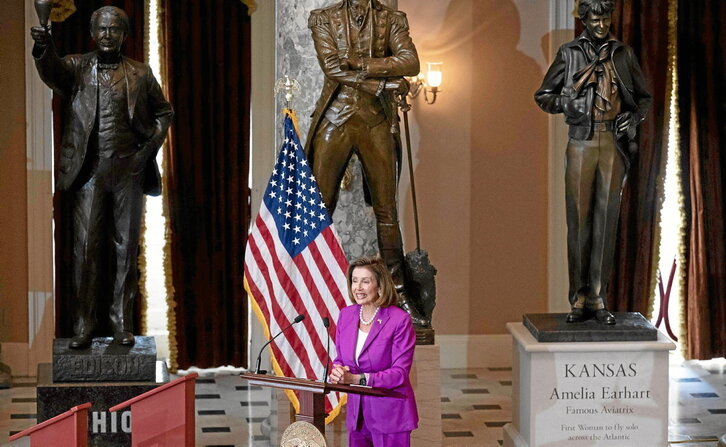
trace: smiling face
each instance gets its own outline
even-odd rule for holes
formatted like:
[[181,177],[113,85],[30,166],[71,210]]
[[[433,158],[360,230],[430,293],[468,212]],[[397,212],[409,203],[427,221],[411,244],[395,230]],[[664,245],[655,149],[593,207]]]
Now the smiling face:
[[363,267],[356,267],[353,271],[351,277],[351,292],[356,303],[360,305],[373,305],[379,297],[379,286],[375,275],[370,269]]
[[587,17],[584,21],[584,24],[590,36],[597,41],[605,40],[609,34],[611,23],[611,15],[610,13],[599,15],[589,12]]
[[122,45],[126,37],[124,24],[121,18],[116,15],[106,12],[99,15],[91,30],[91,34],[97,45],[98,51],[103,54],[111,55],[120,53]]

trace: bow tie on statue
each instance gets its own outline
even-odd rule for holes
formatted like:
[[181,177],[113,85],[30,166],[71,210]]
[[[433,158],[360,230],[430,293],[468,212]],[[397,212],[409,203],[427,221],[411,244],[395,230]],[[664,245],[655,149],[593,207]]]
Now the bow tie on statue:
[[585,45],[587,57],[591,62],[576,73],[573,77],[573,98],[580,94],[583,88],[592,85],[596,85],[595,92],[594,106],[602,112],[606,112],[610,110],[612,106],[608,98],[611,92],[608,91],[608,86],[612,85],[614,80],[610,71],[605,68],[605,62],[610,61],[610,44],[607,42],[602,44],[596,54],[593,45]]
[[119,65],[119,63],[102,63],[98,62],[97,66],[99,70],[114,70],[118,69]]

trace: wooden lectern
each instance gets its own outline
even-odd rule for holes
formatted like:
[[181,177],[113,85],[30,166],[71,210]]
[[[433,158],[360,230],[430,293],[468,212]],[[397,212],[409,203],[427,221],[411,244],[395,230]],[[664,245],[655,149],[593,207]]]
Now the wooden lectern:
[[91,406],[91,403],[86,403],[73,407],[69,410],[43,422],[33,427],[29,428],[10,437],[8,441],[14,441],[24,437],[30,436],[30,447],[45,447],[49,446],[60,447],[87,447],[88,443],[88,410]]
[[333,391],[354,394],[383,397],[405,397],[400,393],[387,389],[363,386],[325,383],[306,379],[273,376],[250,373],[244,373],[239,376],[251,384],[274,388],[295,390],[299,392],[300,411],[296,416],[296,421],[303,421],[313,424],[321,433],[325,435],[325,395]]
[[131,411],[132,447],[138,447],[152,445],[187,447],[195,447],[195,382],[198,373],[192,373],[149,391],[110,408],[110,412],[118,411],[131,405]]

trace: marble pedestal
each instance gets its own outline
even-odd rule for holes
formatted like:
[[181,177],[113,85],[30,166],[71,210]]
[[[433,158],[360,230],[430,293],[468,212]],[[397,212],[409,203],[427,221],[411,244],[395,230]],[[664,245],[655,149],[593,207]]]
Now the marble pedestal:
[[414,361],[410,377],[416,398],[419,417],[419,427],[412,434],[411,445],[415,447],[432,446],[440,446],[442,442],[441,409],[441,400],[440,345],[417,345],[415,349]]
[[507,328],[513,337],[513,368],[512,423],[504,426],[504,447],[583,447],[599,446],[622,447],[667,446],[668,410],[668,351],[675,349],[675,344],[660,332],[656,341],[538,343],[523,323],[508,323]]

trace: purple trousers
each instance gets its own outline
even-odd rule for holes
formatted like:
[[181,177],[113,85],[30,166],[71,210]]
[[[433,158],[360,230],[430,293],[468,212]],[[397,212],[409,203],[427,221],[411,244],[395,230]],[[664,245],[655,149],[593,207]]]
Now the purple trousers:
[[354,430],[349,430],[349,447],[409,447],[411,431],[398,432],[394,433],[382,433],[370,431],[366,425],[365,421],[362,417],[358,422],[358,428]]

